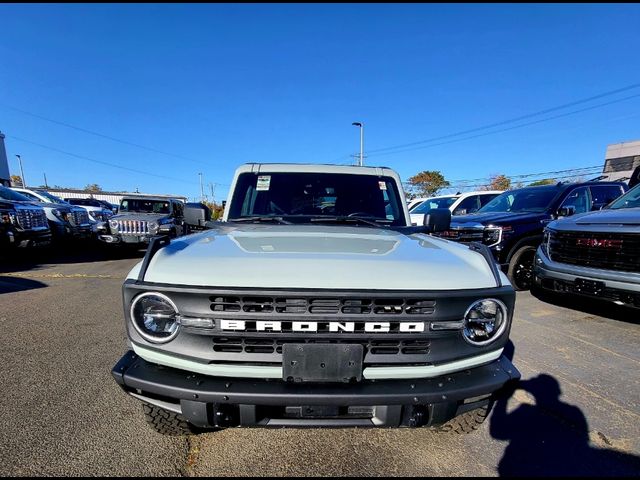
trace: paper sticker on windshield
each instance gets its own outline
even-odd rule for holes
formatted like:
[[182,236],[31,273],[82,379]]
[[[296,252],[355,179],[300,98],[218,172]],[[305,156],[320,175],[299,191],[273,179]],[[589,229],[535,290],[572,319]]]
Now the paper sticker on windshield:
[[379,186],[380,190],[387,190],[386,182],[384,181],[379,181]]
[[268,191],[270,187],[270,181],[271,177],[272,176],[269,175],[265,176],[258,176],[256,188],[257,191]]

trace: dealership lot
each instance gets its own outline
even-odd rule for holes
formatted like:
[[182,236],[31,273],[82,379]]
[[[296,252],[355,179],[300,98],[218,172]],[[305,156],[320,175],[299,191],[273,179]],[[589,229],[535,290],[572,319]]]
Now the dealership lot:
[[141,258],[141,253],[110,253],[96,248],[85,253],[67,252],[3,260],[0,276],[0,316],[4,330],[0,375],[3,393],[0,399],[1,475],[331,475],[452,475],[545,474],[640,475],[640,323],[637,312],[574,298],[539,299],[527,292],[518,292],[512,337],[515,348],[514,363],[522,372],[523,383],[506,405],[498,404],[485,426],[475,434],[463,436],[408,429],[385,430],[294,430],[234,429],[185,439],[159,436],[144,423],[139,402],[126,396],[111,378],[110,369],[126,349],[120,290],[124,275]]

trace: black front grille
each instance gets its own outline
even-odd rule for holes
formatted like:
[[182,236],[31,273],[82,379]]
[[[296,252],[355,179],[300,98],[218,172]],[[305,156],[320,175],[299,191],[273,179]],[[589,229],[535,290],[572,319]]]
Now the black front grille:
[[72,211],[69,217],[70,223],[75,226],[77,226],[89,223],[89,218],[88,214],[86,210],[82,209],[83,210],[76,210]]
[[27,230],[48,228],[48,223],[44,209],[19,209],[16,213],[17,220],[20,228]]
[[463,243],[468,242],[482,242],[483,238],[483,231],[476,229],[451,229],[436,234],[436,235],[446,239],[454,241]]
[[339,318],[343,315],[429,315],[434,312],[436,303],[434,299],[398,298],[350,298],[291,297],[233,296],[210,296],[210,307],[213,312],[246,313],[270,315],[294,314],[299,315],[330,315]]
[[549,256],[553,261],[587,267],[630,272],[640,272],[640,234],[603,233],[597,232],[551,231],[549,242]]
[[269,335],[268,337],[236,336],[213,336],[213,350],[220,354],[229,354],[229,360],[240,360],[235,355],[242,354],[242,361],[250,363],[254,360],[278,363],[282,361],[282,348],[285,343],[298,344],[302,343],[327,344],[362,344],[365,352],[364,363],[368,365],[383,364],[427,364],[426,356],[429,354],[430,340],[426,338],[400,339],[356,339],[316,338],[298,338],[274,336]]

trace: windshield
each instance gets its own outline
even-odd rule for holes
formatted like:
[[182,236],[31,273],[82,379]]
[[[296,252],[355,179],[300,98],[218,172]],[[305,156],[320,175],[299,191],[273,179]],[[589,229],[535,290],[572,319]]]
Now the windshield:
[[7,200],[16,201],[29,202],[33,202],[33,200],[24,195],[2,186],[0,186],[0,198]]
[[460,197],[452,196],[450,197],[432,198],[426,200],[417,207],[412,210],[411,213],[418,214],[427,214],[430,210],[438,208],[448,208]]
[[66,202],[60,198],[49,193],[45,191],[39,190],[35,191],[40,195],[46,198],[52,203],[63,203],[61,204],[68,203]]
[[632,188],[628,192],[617,199],[610,204],[607,208],[612,209],[635,208],[640,207],[640,184]]
[[123,199],[120,204],[119,212],[126,212],[150,213],[163,214],[167,214],[171,213],[170,202],[166,201],[153,200],[131,199]]
[[281,173],[244,173],[238,177],[230,207],[228,218],[233,219],[244,217],[276,217],[284,218],[289,222],[304,223],[326,219],[349,216],[366,218],[392,225],[407,225],[395,180],[391,177],[334,173],[301,173],[283,172]]
[[478,210],[478,213],[497,212],[544,212],[558,193],[556,188],[541,187],[541,188],[534,187],[532,188],[526,188],[504,192],[496,197],[484,206]]
[[92,199],[79,199],[76,198],[72,199],[68,199],[68,202],[74,205],[87,206],[99,207],[103,206],[97,201]]

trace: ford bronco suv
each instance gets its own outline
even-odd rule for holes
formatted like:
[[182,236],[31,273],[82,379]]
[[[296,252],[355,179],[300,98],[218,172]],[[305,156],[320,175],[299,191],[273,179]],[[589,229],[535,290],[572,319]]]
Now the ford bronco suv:
[[159,433],[176,434],[229,427],[365,427],[433,427],[460,432],[474,431],[485,419],[499,391],[521,376],[503,352],[510,330],[516,294],[505,275],[499,271],[488,249],[482,244],[463,245],[428,234],[448,228],[451,217],[449,209],[431,210],[422,226],[411,226],[399,175],[388,168],[325,165],[249,164],[237,168],[221,223],[201,232],[175,239],[159,238],[152,241],[143,260],[131,270],[122,288],[129,350],[112,369],[112,375],[125,392],[142,401],[146,419]]
[[110,217],[108,221],[98,224],[97,231],[99,240],[111,244],[148,245],[151,239],[159,235],[167,235],[173,238],[185,234],[188,227],[184,221],[184,204],[176,199],[136,196],[122,198],[120,204],[117,215]]

